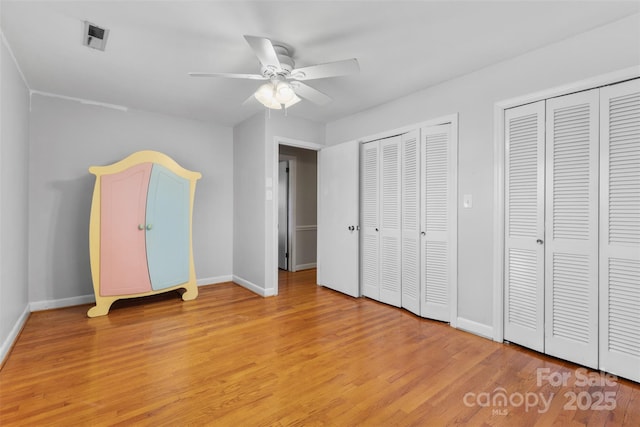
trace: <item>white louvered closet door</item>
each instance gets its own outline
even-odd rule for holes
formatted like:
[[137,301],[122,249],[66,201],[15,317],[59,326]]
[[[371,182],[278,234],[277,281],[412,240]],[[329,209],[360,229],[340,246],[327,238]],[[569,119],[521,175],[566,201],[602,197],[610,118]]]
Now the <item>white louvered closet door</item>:
[[381,140],[379,152],[381,158],[380,173],[380,271],[379,275],[380,291],[380,301],[397,307],[401,307],[401,165],[401,135]]
[[634,80],[601,89],[600,169],[601,173],[600,233],[600,369],[640,382],[640,80]]
[[363,295],[376,300],[380,300],[379,277],[379,176],[379,141],[374,141],[362,145],[361,150],[361,268],[360,276],[362,283],[362,289]]
[[595,89],[548,100],[546,108],[546,189],[545,216],[546,228],[545,251],[545,353],[594,368],[598,367],[598,213],[599,90]]
[[421,161],[421,267],[421,316],[443,321],[450,321],[450,298],[449,287],[451,280],[450,261],[456,256],[451,250],[451,227],[455,225],[456,218],[449,211],[449,194],[455,194],[455,190],[452,185],[450,154],[451,144],[451,124],[423,127],[420,134],[421,141],[419,150]]
[[402,299],[401,303],[402,307],[418,315],[420,314],[420,197],[419,185],[420,179],[419,132],[417,129],[402,135],[402,152],[402,251],[401,255],[402,263],[401,279]]
[[510,109],[505,112],[505,252],[504,339],[543,352],[544,347],[544,200],[545,128],[545,100],[535,103]]

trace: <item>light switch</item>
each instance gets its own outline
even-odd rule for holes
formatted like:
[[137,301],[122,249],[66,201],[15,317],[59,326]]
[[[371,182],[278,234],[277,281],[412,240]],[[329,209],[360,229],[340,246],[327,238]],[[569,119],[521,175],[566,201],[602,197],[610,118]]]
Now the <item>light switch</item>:
[[273,186],[273,178],[269,177],[267,177],[266,180],[266,187],[268,188],[272,188]]
[[273,199],[273,194],[272,190],[267,190],[266,193],[266,200],[268,200],[268,201]]
[[472,195],[470,194],[465,194],[463,197],[463,207],[466,208],[471,208],[472,206]]

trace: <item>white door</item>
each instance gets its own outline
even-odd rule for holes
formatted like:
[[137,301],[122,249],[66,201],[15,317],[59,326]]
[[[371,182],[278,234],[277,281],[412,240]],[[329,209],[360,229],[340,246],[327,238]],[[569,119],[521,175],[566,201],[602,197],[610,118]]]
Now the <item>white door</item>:
[[419,151],[421,158],[421,269],[422,294],[421,316],[443,321],[450,321],[450,286],[452,279],[452,266],[456,255],[453,249],[451,235],[457,221],[452,207],[451,196],[457,193],[452,184],[455,171],[452,157],[451,124],[444,124],[435,126],[423,127],[420,134],[421,142]]
[[324,148],[319,151],[318,164],[318,223],[317,246],[317,278],[318,284],[355,297],[359,297],[359,234],[358,230],[359,208],[359,143],[354,141]]
[[379,141],[374,141],[362,145],[361,152],[361,244],[362,252],[361,269],[362,289],[363,295],[376,300],[380,300],[379,275],[379,243],[380,239],[379,226]]
[[420,193],[419,189],[420,177],[419,133],[417,129],[403,135],[401,144],[402,152],[402,247],[401,259],[402,265],[401,280],[402,298],[401,302],[402,307],[420,316]]
[[546,137],[545,264],[545,353],[594,368],[598,368],[598,207],[599,91],[595,89],[548,100],[546,107]]
[[640,79],[602,88],[600,99],[601,123],[600,132],[600,171],[601,175],[600,192],[600,338],[600,369],[640,382]]
[[289,189],[289,161],[281,161],[279,162],[278,215],[278,269],[288,270],[289,265],[288,264],[289,257],[288,253],[289,249],[288,240],[288,211]]
[[505,111],[505,209],[504,336],[505,340],[528,347],[540,352],[544,352],[544,218],[545,100]]
[[380,172],[380,256],[379,266],[380,270],[379,276],[380,280],[380,301],[397,307],[401,307],[401,182],[401,135],[380,140],[380,155],[381,159]]

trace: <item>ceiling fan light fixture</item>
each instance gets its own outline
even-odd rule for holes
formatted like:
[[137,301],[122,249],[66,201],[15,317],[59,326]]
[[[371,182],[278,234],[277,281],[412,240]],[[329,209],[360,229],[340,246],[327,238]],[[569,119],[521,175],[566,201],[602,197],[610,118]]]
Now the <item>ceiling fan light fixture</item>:
[[284,104],[284,108],[288,108],[296,104],[301,101],[301,98],[300,98],[294,93],[292,100]]
[[260,86],[256,92],[254,93],[254,97],[263,105],[268,108],[273,109],[282,109],[281,105],[276,99],[276,89],[274,85],[270,82],[264,84]]
[[279,81],[275,86],[275,99],[281,104],[287,104],[294,100],[296,96],[295,92],[290,84],[283,81]]

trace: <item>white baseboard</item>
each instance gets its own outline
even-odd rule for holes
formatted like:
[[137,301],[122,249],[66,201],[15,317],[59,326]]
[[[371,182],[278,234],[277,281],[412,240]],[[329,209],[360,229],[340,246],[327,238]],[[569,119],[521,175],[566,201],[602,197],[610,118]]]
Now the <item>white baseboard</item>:
[[95,301],[95,297],[92,293],[91,295],[83,295],[74,297],[58,299],[54,300],[34,301],[30,302],[30,310],[31,312],[47,310],[67,307],[85,304],[94,303]]
[[493,327],[473,321],[464,318],[458,317],[457,320],[457,329],[459,329],[493,340]]
[[273,289],[265,289],[253,283],[238,276],[233,275],[233,282],[238,284],[255,293],[259,295],[264,297],[276,295]]
[[216,284],[221,283],[229,282],[233,281],[233,276],[231,275],[222,275],[224,276],[209,277],[205,278],[197,279],[197,285],[200,286]]
[[4,362],[9,352],[16,340],[19,334],[27,320],[30,313],[30,308],[28,303],[24,310],[14,325],[9,334],[2,344],[0,348],[0,365]]
[[[78,305],[86,304],[95,302],[95,295],[83,295],[74,297],[53,300],[37,301],[31,302],[29,306],[31,312],[68,307]],[[232,275],[223,275],[225,276],[220,276],[197,279],[196,282],[198,286],[228,282],[232,281]]]
[[295,266],[296,271],[304,270],[309,269],[316,268],[318,264],[314,263],[308,263],[306,264],[300,264]]

